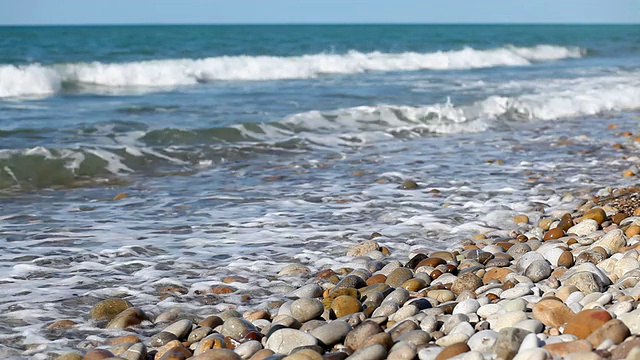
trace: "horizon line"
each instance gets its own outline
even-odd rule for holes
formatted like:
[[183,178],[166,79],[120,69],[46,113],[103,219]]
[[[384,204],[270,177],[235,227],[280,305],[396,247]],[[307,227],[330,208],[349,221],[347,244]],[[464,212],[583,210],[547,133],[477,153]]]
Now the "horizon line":
[[233,23],[181,23],[160,22],[156,23],[55,23],[13,24],[0,24],[0,27],[55,27],[94,26],[98,27],[117,26],[373,26],[389,25],[392,26],[406,26],[419,25],[428,26],[432,25],[445,26],[627,26],[640,25],[640,22],[634,23],[589,22],[569,22],[565,23],[555,22],[524,22],[520,23],[500,22],[426,22],[422,23],[418,22],[352,22],[293,22],[271,23],[245,23],[241,22]]

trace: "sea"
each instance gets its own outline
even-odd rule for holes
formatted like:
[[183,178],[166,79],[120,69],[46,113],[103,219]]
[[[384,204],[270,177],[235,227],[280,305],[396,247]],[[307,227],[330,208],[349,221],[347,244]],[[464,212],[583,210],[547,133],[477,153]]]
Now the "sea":
[[[118,333],[89,318],[89,310],[98,300],[121,297],[153,316],[172,309],[197,319],[226,310],[268,309],[319,270],[364,267],[367,260],[345,256],[347,250],[376,233],[376,240],[390,251],[389,259],[406,262],[413,253],[453,248],[476,235],[505,236],[524,229],[512,220],[516,214],[528,214],[531,223],[576,207],[587,197],[612,188],[638,185],[636,176],[623,176],[625,170],[637,175],[640,157],[640,25],[319,25],[203,26],[90,26],[0,27],[0,356],[45,359],[64,350],[89,348]],[[47,328],[56,320],[70,320],[77,324],[68,330]],[[229,286],[223,294],[209,294],[211,286]]]

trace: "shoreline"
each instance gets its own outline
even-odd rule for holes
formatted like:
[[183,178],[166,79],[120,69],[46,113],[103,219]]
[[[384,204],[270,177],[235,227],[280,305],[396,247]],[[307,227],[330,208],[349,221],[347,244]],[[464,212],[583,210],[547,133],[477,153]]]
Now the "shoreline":
[[[253,309],[242,312],[227,310],[200,320],[170,309],[152,319],[140,309],[123,300],[113,299],[100,302],[91,311],[91,321],[108,329],[127,329],[118,331],[109,330],[82,355],[76,351],[64,354],[57,359],[99,359],[114,356],[127,359],[345,359],[487,359],[543,359],[552,358],[635,359],[640,353],[640,311],[638,304],[640,289],[636,275],[640,272],[640,222],[637,189],[619,189],[609,193],[603,191],[571,212],[542,217],[536,224],[530,224],[528,215],[520,214],[511,219],[521,231],[497,231],[455,244],[444,250],[417,253],[404,261],[389,260],[389,249],[376,241],[376,234],[348,250],[347,255],[352,256],[353,269],[326,269],[314,274],[302,286],[267,309]],[[217,296],[233,293],[233,284],[247,281],[242,276],[229,276],[221,280],[225,285],[214,285],[208,290]],[[281,270],[280,276],[309,277],[308,268],[292,265]],[[67,319],[49,325],[50,329],[69,329],[76,325]],[[167,288],[167,292],[179,297],[184,290]]]

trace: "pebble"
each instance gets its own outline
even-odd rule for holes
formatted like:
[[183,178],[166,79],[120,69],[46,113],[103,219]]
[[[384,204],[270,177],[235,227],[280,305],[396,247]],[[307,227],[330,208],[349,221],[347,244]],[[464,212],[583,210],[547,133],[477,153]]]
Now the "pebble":
[[594,220],[590,219],[586,219],[568,229],[567,232],[569,234],[574,234],[580,236],[585,236],[590,234],[594,232],[598,229],[598,223]]
[[125,310],[120,313],[107,324],[107,329],[123,329],[132,326],[138,325],[143,321],[147,319],[146,315],[141,309],[133,307]]
[[123,299],[114,298],[112,299],[106,299],[99,302],[91,308],[89,316],[93,319],[100,320],[111,320],[123,311],[133,306],[131,303]]
[[387,351],[382,345],[376,344],[359,350],[354,353],[346,359],[353,360],[383,360],[387,358]]
[[518,328],[508,327],[500,330],[492,351],[497,354],[497,357],[503,359],[512,359],[517,353],[523,340],[530,332]]
[[457,355],[465,353],[471,350],[467,344],[463,342],[460,342],[444,347],[441,352],[439,352],[435,358],[435,360],[444,360],[449,359]]
[[529,295],[533,293],[531,288],[526,285],[522,285],[524,286],[517,286],[506,290],[501,293],[500,296],[501,299],[513,299],[520,298],[524,296]]
[[478,351],[485,353],[490,353],[498,337],[498,332],[491,330],[483,330],[476,333],[470,337],[467,343],[471,350]]
[[538,348],[536,349],[526,349],[522,351],[519,351],[513,359],[514,360],[545,360],[547,359],[549,354],[546,350]]
[[264,347],[280,354],[289,354],[294,348],[304,346],[313,345],[317,345],[317,339],[311,335],[294,329],[284,328],[276,331],[269,336]]
[[342,320],[335,320],[331,322],[316,328],[309,333],[316,338],[323,344],[327,346],[332,346],[342,341],[352,329],[351,325],[346,322]]
[[310,320],[318,318],[324,311],[324,307],[323,303],[319,300],[315,298],[303,298],[296,300],[291,304],[290,311],[292,316],[298,321],[302,323]]

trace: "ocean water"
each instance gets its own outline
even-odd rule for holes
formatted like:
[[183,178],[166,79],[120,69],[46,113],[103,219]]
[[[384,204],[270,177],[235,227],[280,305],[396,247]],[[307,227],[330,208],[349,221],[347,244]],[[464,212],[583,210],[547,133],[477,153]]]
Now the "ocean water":
[[[153,315],[175,308],[197,317],[228,309],[264,308],[306,281],[306,277],[276,275],[287,264],[302,264],[313,272],[329,267],[358,266],[358,260],[345,257],[345,251],[375,231],[384,235],[377,240],[391,249],[391,257],[405,262],[411,252],[449,248],[477,233],[498,234],[518,229],[510,217],[526,212],[532,221],[578,205],[581,197],[605,186],[633,186],[634,178],[622,178],[621,171],[638,166],[640,153],[633,137],[620,137],[620,131],[638,132],[640,104],[640,26],[482,26],[364,25],[356,26],[124,26],[102,27],[0,27],[0,292],[0,355],[41,358],[65,349],[90,346],[110,335],[88,318],[89,308],[103,297],[121,296]],[[201,294],[230,274],[248,277],[249,283],[233,283],[234,293],[217,296]],[[78,322],[74,329],[63,331],[45,328],[59,318]],[[161,287],[182,286],[188,294],[164,299]],[[408,191],[400,186],[407,179],[415,180],[420,188]]]

